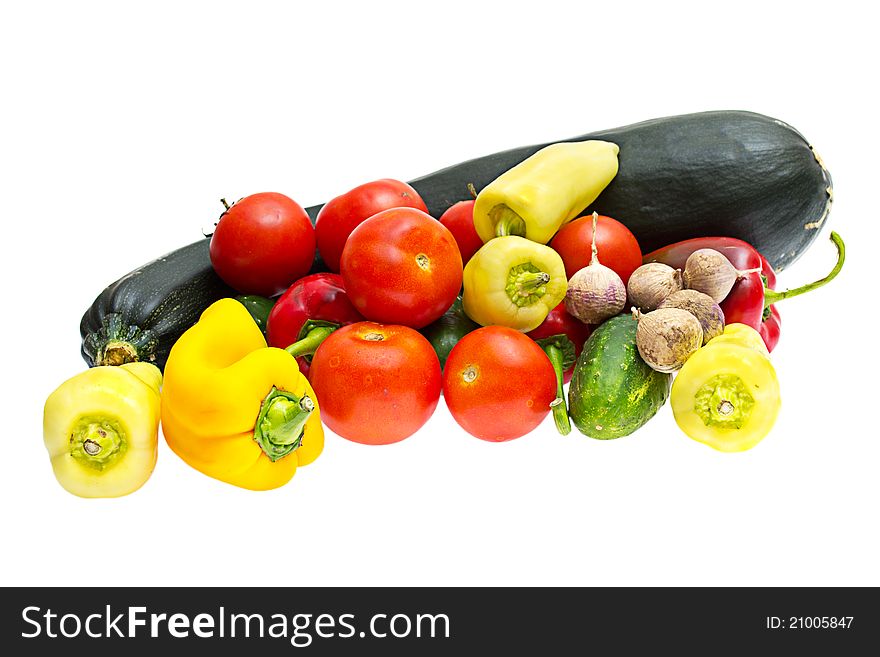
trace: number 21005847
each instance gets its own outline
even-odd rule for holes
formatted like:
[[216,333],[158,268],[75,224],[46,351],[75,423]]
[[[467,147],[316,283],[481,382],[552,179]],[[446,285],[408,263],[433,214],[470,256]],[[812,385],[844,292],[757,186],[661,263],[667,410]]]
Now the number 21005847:
[[775,616],[768,616],[766,619],[766,629],[851,629],[853,622],[854,616],[793,616],[786,618]]

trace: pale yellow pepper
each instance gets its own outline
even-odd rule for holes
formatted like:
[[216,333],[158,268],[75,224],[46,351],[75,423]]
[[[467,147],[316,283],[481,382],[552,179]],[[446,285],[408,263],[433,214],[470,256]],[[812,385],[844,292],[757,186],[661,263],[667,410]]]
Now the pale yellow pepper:
[[479,192],[473,210],[475,230],[485,243],[497,236],[517,235],[545,245],[563,225],[575,218],[594,201],[617,174],[619,146],[610,142],[591,140],[582,142],[556,143],[544,148],[501,175]]
[[525,332],[533,330],[542,323],[550,311],[564,299],[568,285],[563,261],[556,251],[547,246],[516,236],[506,236],[490,240],[472,257],[464,268],[462,304],[465,312],[472,320],[484,326],[499,325]]
[[44,439],[57,480],[66,490],[78,496],[89,498],[122,496],[138,490],[149,478],[156,464],[162,375],[156,366],[141,361],[118,366],[101,366],[84,371],[63,383],[48,397],[44,409],[43,429]]
[[750,449],[763,440],[773,427],[781,406],[780,390],[776,375],[765,346],[757,331],[741,323],[726,326],[724,334],[714,338],[690,357],[676,376],[671,389],[670,403],[677,424],[688,437],[724,452],[736,452]]
[[710,341],[715,346],[723,344],[738,344],[755,350],[769,358],[770,354],[763,340],[758,332],[750,326],[739,323],[732,323],[726,325],[722,334],[717,336]]

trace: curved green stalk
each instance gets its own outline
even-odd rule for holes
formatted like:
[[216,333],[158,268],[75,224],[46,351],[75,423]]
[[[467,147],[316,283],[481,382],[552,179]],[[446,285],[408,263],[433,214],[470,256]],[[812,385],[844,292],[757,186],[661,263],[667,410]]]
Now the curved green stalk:
[[838,251],[838,257],[836,265],[826,277],[817,281],[792,289],[779,292],[765,287],[764,300],[764,306],[765,310],[777,302],[809,292],[826,284],[835,278],[841,270],[845,260],[845,245],[841,237],[836,232],[832,231],[829,237],[834,243]]

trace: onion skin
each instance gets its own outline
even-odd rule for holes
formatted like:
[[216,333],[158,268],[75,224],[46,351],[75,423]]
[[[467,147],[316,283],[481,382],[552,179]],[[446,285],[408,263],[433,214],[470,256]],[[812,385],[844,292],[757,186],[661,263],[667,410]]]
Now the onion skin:
[[676,308],[665,308],[643,314],[634,309],[633,313],[638,322],[636,342],[640,356],[654,370],[665,373],[672,373],[681,368],[691,355],[699,349],[703,342],[702,328],[696,317],[687,311]]
[[694,315],[699,322],[703,332],[702,344],[705,345],[708,341],[724,332],[725,322],[724,314],[719,304],[707,295],[695,290],[682,290],[671,295],[660,305],[660,309],[673,308],[684,310]]
[[631,276],[627,285],[627,291],[630,304],[635,306],[645,313],[656,309],[672,294],[681,290],[683,286],[681,271],[668,266],[662,263],[648,263],[636,269]]
[[567,312],[587,324],[598,324],[618,314],[624,309],[627,299],[626,289],[618,274],[611,269],[594,260],[590,265],[579,270],[570,280],[564,301]]

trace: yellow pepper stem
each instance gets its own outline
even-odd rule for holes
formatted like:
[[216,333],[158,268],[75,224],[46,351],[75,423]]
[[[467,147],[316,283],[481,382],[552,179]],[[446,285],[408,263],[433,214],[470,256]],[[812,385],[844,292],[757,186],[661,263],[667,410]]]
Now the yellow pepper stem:
[[498,204],[489,211],[489,217],[495,228],[495,237],[500,237],[513,235],[520,236],[525,236],[526,232],[526,224],[522,217],[505,204]]
[[535,304],[546,292],[546,286],[551,280],[550,274],[539,270],[530,263],[523,263],[510,269],[505,290],[511,301],[520,307]]
[[299,397],[292,393],[274,387],[263,401],[254,431],[254,440],[258,443],[265,454],[274,462],[286,456],[301,446],[307,421],[315,409],[314,402],[307,396]]
[[706,426],[714,426],[724,429],[740,429],[748,419],[755,402],[742,380],[738,376],[730,374],[719,374],[705,382],[696,393],[695,400],[695,410]]
[[81,464],[97,470],[102,471],[119,461],[127,450],[127,441],[124,433],[119,423],[108,418],[100,417],[84,417],[79,420],[71,430],[70,445],[70,455]]

